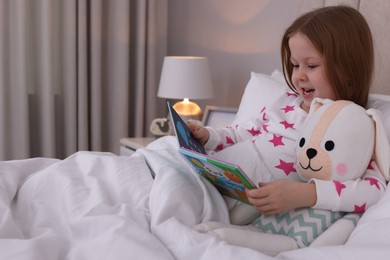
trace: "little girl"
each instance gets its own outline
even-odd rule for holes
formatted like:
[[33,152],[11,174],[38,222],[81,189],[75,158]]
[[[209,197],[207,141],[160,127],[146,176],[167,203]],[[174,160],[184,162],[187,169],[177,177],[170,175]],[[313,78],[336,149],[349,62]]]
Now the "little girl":
[[348,212],[363,212],[378,201],[385,191],[386,183],[383,175],[374,161],[371,170],[367,170],[362,179],[344,182],[345,188],[339,197],[332,181],[316,180],[306,183],[300,182],[295,170],[295,147],[297,135],[303,124],[312,101],[316,97],[338,100],[343,99],[352,101],[363,107],[367,106],[369,91],[373,70],[373,42],[369,27],[363,16],[355,9],[345,6],[332,6],[318,9],[302,15],[285,31],[281,45],[281,56],[285,80],[295,94],[283,93],[271,106],[266,106],[259,112],[258,117],[237,126],[215,129],[208,127],[199,127],[189,123],[192,134],[204,144],[206,149],[216,151],[247,140],[251,140],[268,173],[272,177],[272,181],[259,183],[260,188],[246,191],[249,200],[254,207],[263,214],[272,215],[303,207],[307,207]]

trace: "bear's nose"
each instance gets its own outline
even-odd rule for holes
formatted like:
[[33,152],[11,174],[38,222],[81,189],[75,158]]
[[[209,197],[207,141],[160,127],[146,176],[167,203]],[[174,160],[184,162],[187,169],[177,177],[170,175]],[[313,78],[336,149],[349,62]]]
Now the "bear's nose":
[[310,148],[308,150],[307,148],[306,154],[309,159],[310,159],[314,158],[317,154],[317,153],[316,149]]

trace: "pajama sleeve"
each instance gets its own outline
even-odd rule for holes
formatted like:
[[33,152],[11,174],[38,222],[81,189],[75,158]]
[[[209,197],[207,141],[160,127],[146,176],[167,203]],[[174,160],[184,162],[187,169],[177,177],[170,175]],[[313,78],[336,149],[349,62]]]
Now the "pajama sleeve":
[[328,180],[311,179],[309,182],[314,182],[316,186],[317,197],[317,201],[313,208],[322,209],[326,209],[334,211],[355,212],[364,212],[369,207],[376,203],[383,195],[386,189],[386,182],[384,176],[381,174],[375,161],[372,159],[370,164],[364,175],[359,179],[343,182]]
[[[209,139],[205,145],[205,149],[209,151],[212,150],[218,151],[222,150],[227,147],[244,140],[250,139],[252,136],[245,127],[237,125],[237,126],[218,128],[206,127],[210,135]],[[252,125],[253,130],[259,126]]]

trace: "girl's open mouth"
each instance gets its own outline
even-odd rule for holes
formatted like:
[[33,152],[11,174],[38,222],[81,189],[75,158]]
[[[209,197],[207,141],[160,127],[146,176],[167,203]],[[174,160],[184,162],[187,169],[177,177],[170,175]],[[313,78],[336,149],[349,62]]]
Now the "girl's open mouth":
[[303,88],[303,93],[307,95],[315,91],[313,90],[315,89],[308,88]]

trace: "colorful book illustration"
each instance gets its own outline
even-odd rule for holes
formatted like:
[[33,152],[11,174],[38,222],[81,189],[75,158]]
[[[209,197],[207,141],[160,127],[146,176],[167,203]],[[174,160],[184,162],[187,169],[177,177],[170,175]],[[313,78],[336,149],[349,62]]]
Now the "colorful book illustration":
[[185,122],[181,118],[170,104],[167,102],[172,124],[180,146],[179,151],[190,165],[194,171],[212,183],[219,191],[223,195],[236,199],[245,203],[250,204],[246,196],[245,188],[252,189],[256,187],[250,179],[246,175],[239,166],[225,162],[207,155],[203,145],[196,139],[192,135],[190,130]]

